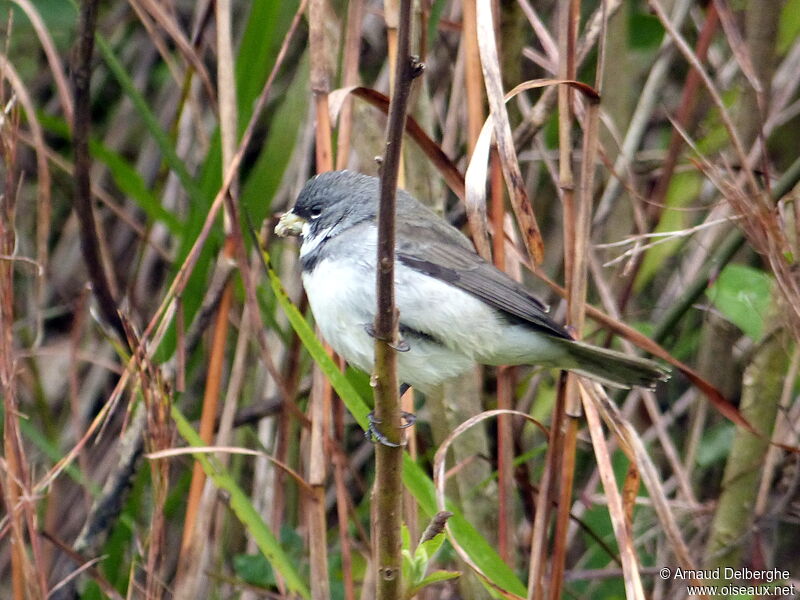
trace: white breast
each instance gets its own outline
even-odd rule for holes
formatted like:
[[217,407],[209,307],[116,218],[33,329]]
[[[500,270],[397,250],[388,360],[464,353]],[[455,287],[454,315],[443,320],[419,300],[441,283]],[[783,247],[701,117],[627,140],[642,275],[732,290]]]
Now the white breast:
[[[350,363],[371,374],[374,363],[374,340],[367,332],[367,326],[373,325],[376,308],[374,260],[372,265],[349,258],[345,260],[322,259],[311,272],[303,273],[303,281],[313,314],[325,340]],[[432,310],[433,306],[441,307],[445,302],[443,284],[421,274],[414,277],[407,268],[398,264],[396,283],[396,303],[403,324],[437,338],[452,327],[451,319],[458,311],[448,310]],[[425,390],[445,380],[467,371],[474,363],[473,357],[454,347],[448,347],[430,339],[410,336],[406,339],[411,349],[397,354],[399,380]],[[412,318],[420,311],[424,312],[424,318]]]
[[[451,285],[396,262],[395,267],[395,298],[402,325],[432,337],[408,339],[410,351],[398,354],[398,374],[401,381],[424,389],[467,371],[476,362],[491,364],[555,363],[563,351],[526,327],[510,324],[495,310],[473,296]],[[374,340],[365,329],[373,323],[376,310],[374,230],[358,240],[359,247],[352,255],[321,259],[312,271],[303,273],[303,281],[315,319],[325,340],[349,362],[371,374],[374,358]]]
[[346,261],[322,259],[311,272],[304,272],[302,276],[303,282],[315,320],[325,340],[349,362],[368,372],[371,371],[373,360],[373,341],[363,328],[374,320],[374,273],[371,278],[365,268],[354,261]]

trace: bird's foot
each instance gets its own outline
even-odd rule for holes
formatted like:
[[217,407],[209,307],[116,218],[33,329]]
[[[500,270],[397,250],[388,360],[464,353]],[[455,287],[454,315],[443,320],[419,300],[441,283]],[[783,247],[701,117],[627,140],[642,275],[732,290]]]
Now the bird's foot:
[[398,352],[407,352],[410,350],[410,346],[404,339],[400,338],[396,340],[390,339],[386,339],[382,337],[378,337],[375,332],[374,325],[370,323],[366,323],[363,327],[367,334],[371,337],[385,342],[393,349]]
[[401,419],[404,421],[399,428],[404,429],[409,428],[415,424],[417,419],[416,414],[404,411],[401,411]]
[[[377,427],[382,421],[376,418],[372,411],[367,416],[369,425],[365,433],[365,438],[370,441],[381,444],[388,447],[399,447],[406,444],[399,444],[392,442],[383,434],[379,431]],[[405,411],[401,411],[401,417],[403,422],[400,426],[401,429],[407,429],[416,423],[416,415]]]

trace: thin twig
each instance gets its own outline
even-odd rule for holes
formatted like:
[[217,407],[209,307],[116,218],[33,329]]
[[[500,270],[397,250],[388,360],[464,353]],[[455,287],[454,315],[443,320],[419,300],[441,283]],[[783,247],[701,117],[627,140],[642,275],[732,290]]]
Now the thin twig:
[[395,207],[397,183],[401,156],[402,135],[405,127],[407,106],[413,78],[421,71],[410,55],[411,0],[401,0],[398,17],[397,58],[395,67],[394,90],[391,99],[386,137],[386,147],[381,169],[376,289],[377,293],[377,311],[375,321],[375,357],[374,388],[376,421],[382,424],[384,437],[394,446],[379,444],[376,448],[376,480],[375,484],[376,518],[374,540],[376,544],[376,576],[377,598],[381,600],[394,600],[401,597],[401,575],[402,461],[403,450],[400,444],[400,407],[395,356],[392,341],[396,339],[398,323],[394,297]]
[[97,0],[86,0],[82,3],[79,22],[78,45],[72,71],[74,109],[73,142],[75,159],[74,174],[74,207],[80,226],[81,247],[94,294],[97,300],[102,316],[113,328],[122,342],[126,343],[127,338],[118,312],[117,303],[112,294],[109,279],[102,260],[100,244],[92,203],[90,171],[92,163],[89,152],[89,134],[91,119],[91,107],[90,86],[98,2]]

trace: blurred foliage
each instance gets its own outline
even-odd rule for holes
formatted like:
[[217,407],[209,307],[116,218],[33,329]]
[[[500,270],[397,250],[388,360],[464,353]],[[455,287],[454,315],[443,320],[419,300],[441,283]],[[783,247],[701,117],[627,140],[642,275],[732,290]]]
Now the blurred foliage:
[[[212,355],[222,358],[220,422],[234,422],[221,445],[258,450],[262,454],[196,453],[214,489],[196,597],[253,599],[268,594],[309,596],[319,583],[311,580],[311,464],[321,458],[328,472],[322,489],[332,598],[358,597],[370,566],[372,451],[363,434],[371,393],[368,374],[341,368],[317,337],[299,283],[296,244],[271,236],[275,215],[286,209],[316,166],[312,65],[322,57],[335,60],[330,89],[342,86],[350,2],[334,2],[323,28],[334,48],[330,57],[312,56],[307,11],[290,40],[285,39],[301,2],[232,1],[237,140],[256,119],[230,194],[241,220],[226,232],[219,212],[171,311],[159,312],[196,245],[223,178],[216,27],[213,2],[101,1],[93,65],[90,150],[97,231],[120,310],[140,339],[155,316],[162,338],[150,331],[139,363],[130,365],[96,315],[73,207],[73,132],[54,74],[71,74],[78,20],[77,4],[60,0],[3,1],[2,143],[4,185],[3,235],[15,234],[15,254],[0,259],[13,267],[13,289],[0,288],[0,300],[11,300],[13,345],[0,348],[0,360],[14,365],[11,387],[0,389],[20,428],[28,481],[13,480],[4,446],[3,499],[9,503],[9,482],[24,486],[38,529],[97,562],[54,593],[53,598],[107,598],[109,586],[123,597],[140,597],[153,580],[167,599],[186,576],[179,564],[194,457],[190,454],[142,460],[118,493],[119,508],[98,526],[105,534],[78,546],[92,506],[121,465],[126,433],[134,429],[144,390],[170,406],[168,446],[202,446],[197,430]],[[602,150],[595,198],[599,200],[618,178],[622,185],[593,227],[588,301],[645,333],[657,330],[730,231],[740,227],[748,239],[729,264],[717,264],[664,341],[666,351],[711,378],[723,369],[738,381],[764,338],[777,328],[791,328],[794,288],[776,266],[793,263],[798,251],[797,192],[763,208],[744,175],[753,174],[766,197],[797,160],[800,1],[736,3],[725,27],[717,27],[704,65],[724,104],[716,107],[703,84],[694,90],[695,107],[681,126],[674,169],[665,168],[690,69],[682,54],[659,51],[667,32],[649,1],[625,0],[623,53],[605,56],[605,85],[622,87],[625,107],[602,103],[609,142]],[[495,422],[477,428],[489,451],[453,467],[448,484],[449,536],[417,546],[420,524],[438,511],[431,464],[438,446],[429,400],[416,398],[415,450],[404,458],[407,497],[406,573],[418,585],[432,584],[418,598],[476,598],[459,547],[485,572],[487,595],[493,585],[524,597],[537,493],[548,469],[546,436],[514,420],[513,492],[502,516],[512,534],[506,554],[499,548],[495,516],[475,518],[472,503],[498,504],[498,455]],[[648,403],[637,390],[619,398],[625,416],[642,437],[664,482],[663,490],[696,567],[700,566],[735,427],[715,411],[699,410],[705,396],[676,371]],[[417,3],[417,46],[424,39],[426,75],[414,92],[414,115],[463,173],[468,163],[467,89],[486,95],[484,82],[465,77],[460,0],[428,0]],[[614,530],[589,435],[580,431],[571,514],[581,533],[567,536],[565,597],[620,598],[625,594]],[[529,135],[544,90],[533,90],[508,103],[526,185],[543,234],[546,252],[542,272],[563,281],[564,216],[557,174],[558,112],[551,104]],[[751,467],[763,473],[762,505],[741,539],[747,566],[800,572],[796,465],[789,454],[775,448]],[[675,548],[652,506],[653,492],[640,485],[631,523],[646,591],[682,598],[681,582],[659,581],[646,568],[677,565]],[[526,16],[522,2],[496,14],[515,15],[499,62],[523,78],[555,78],[559,65]],[[360,84],[388,94],[387,38],[383,2],[364,1],[355,54]],[[510,374],[511,405],[551,427],[559,376],[540,367],[518,367]],[[375,171],[374,157],[386,119],[379,111],[354,98],[349,168]],[[506,269],[553,306],[553,316],[562,318],[562,299],[529,271],[511,209],[506,202]],[[25,555],[50,589],[74,574],[78,565],[52,542],[27,540]],[[308,408],[318,367],[335,391],[326,423],[325,457],[310,456]],[[225,264],[233,264],[227,338],[220,349],[211,344],[217,313],[200,308],[223,288],[212,283]],[[705,313],[713,310],[735,326],[735,342],[711,364],[697,364],[710,332]],[[770,94],[751,104],[753,89],[741,69],[748,55],[775,57]],[[23,514],[4,505],[0,558],[0,598],[15,598],[9,523]],[[788,374],[775,442],[797,444],[798,390]],[[444,189],[421,153],[405,154],[408,189]],[[634,153],[611,172],[633,121],[631,109],[650,102]],[[696,42],[714,3],[692,2],[689,18],[678,27],[692,48]],[[742,165],[722,118],[731,112],[735,126],[764,137],[743,141],[754,160]],[[530,2],[556,47],[559,2]],[[749,33],[753,7],[777,20],[775,37],[760,41]],[[497,408],[497,370],[486,369],[479,393],[485,408]],[[51,61],[25,9],[31,6],[40,16],[60,64]],[[666,54],[669,62],[655,98],[642,98],[642,87]],[[631,462],[622,449],[611,451],[615,479],[622,487]],[[471,467],[488,467],[473,489],[459,495],[456,483]],[[577,72],[592,85],[601,54],[593,46]],[[584,332],[593,343],[623,345],[590,319]],[[86,442],[53,482],[38,484],[88,434]],[[259,319],[246,314],[246,276],[256,284]],[[462,203],[447,191],[447,216],[464,226]],[[163,505],[155,489],[160,461],[170,466]],[[265,263],[247,230],[265,223]],[[154,429],[143,429],[139,450],[163,449]],[[601,3],[581,2],[581,34]],[[583,106],[578,105],[574,159],[580,164]],[[254,112],[273,67],[276,75],[260,114]],[[48,190],[36,155],[44,156],[53,180]],[[152,537],[154,518],[165,518],[164,539]],[[224,249],[241,235],[246,258]],[[162,562],[156,573],[147,572],[153,548]],[[3,436],[10,433],[6,403],[2,409]],[[341,119],[334,124],[334,145],[344,134]],[[689,481],[693,497],[685,497],[677,479]],[[192,326],[201,328],[195,344],[186,345]],[[36,147],[36,124],[42,127],[45,147]],[[196,66],[206,69],[212,89],[205,87]],[[281,381],[276,382],[265,360],[267,353]],[[730,202],[735,191],[748,202]]]

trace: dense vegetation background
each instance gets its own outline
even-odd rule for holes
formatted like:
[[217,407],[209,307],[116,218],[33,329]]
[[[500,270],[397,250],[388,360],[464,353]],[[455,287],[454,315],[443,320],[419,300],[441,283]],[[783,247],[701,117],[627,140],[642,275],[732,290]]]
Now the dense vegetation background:
[[[346,167],[375,175],[384,144],[385,104],[371,89],[388,95],[395,37],[394,2],[318,0],[116,1],[12,0],[3,2],[0,96],[3,181],[0,217],[0,388],[2,399],[0,594],[3,598],[151,598],[370,597],[374,579],[370,537],[373,448],[360,429],[371,394],[367,375],[338,369],[316,338],[299,283],[295,242],[273,239],[274,222],[315,170]],[[799,244],[800,2],[645,0],[421,0],[415,4],[413,46],[427,68],[413,87],[414,141],[407,136],[402,186],[464,228],[485,255],[540,294],[584,339],[633,352],[636,346],[673,364],[673,377],[654,392],[638,390],[611,395],[539,368],[485,369],[415,403],[418,423],[409,433],[404,519],[409,529],[406,587],[441,579],[419,593],[422,598],[544,597],[685,598],[690,582],[675,576],[675,569],[780,569],[776,583],[800,586],[800,472],[794,447],[798,437]],[[437,507],[432,475],[450,500],[449,535],[413,550]],[[462,422],[490,408],[516,409],[536,420],[548,434],[517,416],[491,414],[454,439],[448,437]],[[248,230],[262,223],[267,255],[259,253]],[[480,133],[491,106],[497,148]],[[767,574],[745,574],[715,583],[758,583]],[[221,446],[221,452],[189,454],[189,446]],[[548,279],[565,285],[568,305]],[[583,86],[556,85],[552,80],[579,80]]]

